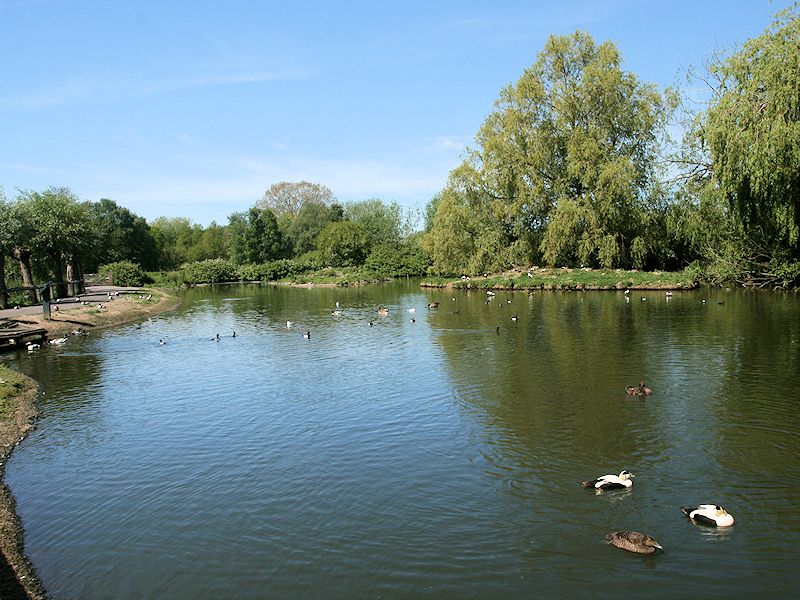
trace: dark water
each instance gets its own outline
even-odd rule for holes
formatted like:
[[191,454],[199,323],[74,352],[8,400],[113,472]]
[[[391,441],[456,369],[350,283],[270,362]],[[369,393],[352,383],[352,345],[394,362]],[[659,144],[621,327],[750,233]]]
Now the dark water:
[[[353,289],[220,288],[189,291],[183,309],[142,324],[100,332],[36,354],[2,358],[44,385],[40,426],[12,455],[6,474],[26,530],[26,550],[53,598],[474,598],[585,597],[632,591],[656,598],[786,596],[800,588],[800,392],[800,299],[795,295],[719,290],[677,293],[669,302],[662,293],[635,294],[629,303],[622,293],[499,293],[488,305],[485,294],[421,290],[412,283]],[[654,558],[634,555],[603,544],[606,532],[630,529],[651,533],[666,549]],[[737,517],[734,528],[718,530],[691,525],[679,511],[681,504],[718,503]],[[597,494],[580,486],[580,481],[626,468],[637,476],[631,492]],[[647,400],[626,396],[622,390],[644,378],[655,391]],[[388,318],[374,313],[379,303],[391,307]],[[442,302],[438,311],[425,310],[429,301]],[[330,315],[339,300],[343,315]]]

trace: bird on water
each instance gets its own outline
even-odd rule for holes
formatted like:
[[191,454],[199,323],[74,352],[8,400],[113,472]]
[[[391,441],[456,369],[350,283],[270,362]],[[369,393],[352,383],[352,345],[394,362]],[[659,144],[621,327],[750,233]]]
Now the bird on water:
[[732,526],[735,521],[734,517],[724,508],[718,505],[710,504],[702,504],[694,507],[681,507],[682,512],[695,523],[702,525],[713,527],[725,527]]
[[609,533],[605,536],[606,542],[614,546],[631,552],[645,554],[652,554],[659,550],[663,550],[663,548],[653,537],[634,531],[621,531]]
[[627,386],[625,389],[627,395],[648,396],[652,394],[652,389],[647,386],[643,380],[639,382],[638,386]]
[[589,481],[582,481],[583,488],[592,488],[598,490],[609,490],[631,488],[634,475],[626,470],[622,470],[619,475],[604,475],[593,480]]

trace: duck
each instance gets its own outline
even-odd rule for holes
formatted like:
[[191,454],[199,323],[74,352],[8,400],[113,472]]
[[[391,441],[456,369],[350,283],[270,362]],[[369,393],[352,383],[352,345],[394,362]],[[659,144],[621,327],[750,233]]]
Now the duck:
[[389,309],[386,307],[380,306],[377,310],[377,314],[381,316],[388,316],[389,314]]
[[53,345],[61,345],[67,342],[68,337],[62,337],[60,338],[56,338],[50,341],[49,343]]
[[518,315],[512,315],[511,320],[513,321],[517,321],[518,319]]
[[331,313],[332,316],[340,316],[342,315],[342,311],[340,310],[332,310]]
[[40,348],[40,344],[32,342],[30,342],[26,345],[28,352],[32,352]]
[[426,308],[431,309],[435,309],[439,307],[439,302],[431,302],[426,305]]
[[627,395],[648,396],[652,394],[652,389],[646,386],[644,380],[640,381],[638,386],[627,386],[625,389]]
[[690,507],[681,507],[682,512],[694,522],[698,524],[713,527],[725,527],[732,526],[735,522],[734,516],[727,512],[726,509],[718,505],[710,504],[701,504],[701,505]]
[[286,322],[286,326],[287,328],[291,328],[292,327],[294,323],[290,320],[287,320]]
[[621,549],[635,553],[646,554],[652,554],[659,550],[663,550],[663,547],[652,537],[636,531],[620,531],[610,533],[605,536],[607,543]]
[[310,331],[306,331],[308,332],[301,334],[303,335],[303,339],[310,340],[311,338],[311,336]]
[[630,488],[632,487],[632,479],[636,476],[626,470],[622,470],[619,475],[604,475],[591,481],[586,481],[582,482],[583,488],[593,488],[599,490],[608,490]]
[[162,339],[159,340],[159,345],[161,346],[166,345],[166,342]]
[[416,312],[416,308],[414,307],[407,309],[407,312],[411,313],[415,313]]
[[410,324],[411,323],[415,323],[415,317],[414,319],[413,317],[409,319]]

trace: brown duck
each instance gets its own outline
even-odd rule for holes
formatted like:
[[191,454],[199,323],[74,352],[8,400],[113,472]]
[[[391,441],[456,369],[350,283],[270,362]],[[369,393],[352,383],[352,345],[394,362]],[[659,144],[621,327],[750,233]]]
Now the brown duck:
[[609,533],[605,537],[607,543],[630,552],[646,554],[652,554],[659,550],[663,550],[662,546],[652,537],[635,531],[621,531]]

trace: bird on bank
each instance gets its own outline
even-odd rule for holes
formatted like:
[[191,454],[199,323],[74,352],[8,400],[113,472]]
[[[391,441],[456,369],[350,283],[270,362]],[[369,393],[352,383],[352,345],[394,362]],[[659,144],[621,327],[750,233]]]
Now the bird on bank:
[[713,527],[725,527],[732,526],[735,521],[734,517],[728,513],[726,509],[718,505],[710,504],[703,504],[693,507],[681,507],[682,512],[695,523],[702,525]]
[[593,488],[597,490],[609,490],[631,488],[634,475],[626,470],[622,470],[619,475],[604,475],[591,481],[583,481],[582,484],[584,488]]
[[643,380],[639,382],[638,386],[627,386],[625,389],[627,395],[648,396],[652,394],[652,389],[648,387]]
[[634,531],[621,531],[609,533],[605,537],[607,543],[621,549],[631,552],[643,554],[652,554],[659,550],[663,550],[663,548],[653,537]]

